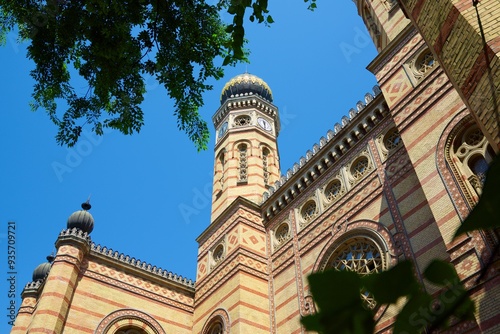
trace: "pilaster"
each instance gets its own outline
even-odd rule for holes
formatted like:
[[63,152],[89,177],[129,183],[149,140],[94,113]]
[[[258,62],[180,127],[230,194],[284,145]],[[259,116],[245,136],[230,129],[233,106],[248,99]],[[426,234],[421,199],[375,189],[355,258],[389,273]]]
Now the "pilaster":
[[31,323],[29,327],[29,333],[49,333],[58,334],[64,332],[64,327],[69,308],[78,280],[84,258],[88,253],[90,249],[90,237],[87,233],[75,228],[62,230],[56,242],[57,253],[42,291]]

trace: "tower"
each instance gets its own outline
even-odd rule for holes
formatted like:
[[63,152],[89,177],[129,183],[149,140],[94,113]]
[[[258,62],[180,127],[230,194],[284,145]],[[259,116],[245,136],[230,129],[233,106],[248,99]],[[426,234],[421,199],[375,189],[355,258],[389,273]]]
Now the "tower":
[[280,174],[278,149],[276,141],[280,128],[279,117],[277,107],[272,104],[273,99],[271,89],[263,80],[252,74],[245,73],[232,78],[223,88],[220,100],[221,105],[213,117],[213,121],[216,131],[215,157],[211,222],[235,199],[240,196],[258,204],[262,198],[262,194],[278,179]]

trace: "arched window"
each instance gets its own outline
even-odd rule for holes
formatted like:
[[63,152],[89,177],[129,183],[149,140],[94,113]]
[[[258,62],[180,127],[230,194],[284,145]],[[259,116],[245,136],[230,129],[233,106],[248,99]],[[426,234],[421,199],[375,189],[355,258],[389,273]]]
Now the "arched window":
[[479,128],[475,124],[471,124],[458,131],[453,139],[452,145],[448,151],[447,158],[454,166],[459,176],[458,178],[466,181],[464,190],[470,194],[469,198],[475,198],[474,203],[481,193],[487,169],[494,156],[493,150]]
[[129,328],[131,329],[122,329],[115,333],[116,334],[146,334],[146,332],[141,329],[133,328]]
[[220,150],[217,160],[216,173],[219,180],[219,182],[222,189],[224,181],[225,163],[225,152],[223,149],[221,152]]
[[207,334],[223,334],[223,324],[220,322],[216,322],[212,324],[208,330]]
[[218,309],[213,312],[209,319],[205,324],[201,332],[203,334],[229,334],[230,322],[229,316],[226,310],[222,309]]
[[269,156],[270,152],[269,149],[265,148],[263,148],[262,153],[263,171],[263,175],[264,183],[267,187],[269,184],[269,171],[268,167],[269,161]]
[[247,170],[248,166],[247,157],[247,145],[245,144],[241,144],[238,146],[239,162],[239,173],[238,182],[246,182],[248,179],[248,175]]

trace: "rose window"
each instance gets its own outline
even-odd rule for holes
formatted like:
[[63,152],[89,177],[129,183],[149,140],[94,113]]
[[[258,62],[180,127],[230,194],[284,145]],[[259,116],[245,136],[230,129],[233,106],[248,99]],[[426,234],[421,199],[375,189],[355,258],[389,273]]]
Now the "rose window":
[[484,137],[484,136],[479,128],[477,128],[467,133],[467,135],[465,137],[465,141],[468,145],[473,146],[480,144]]
[[289,226],[287,223],[283,223],[283,224],[279,226],[275,233],[275,237],[278,244],[279,245],[283,243],[289,238],[289,234],[290,230],[289,231]]
[[325,191],[325,195],[328,201],[331,201],[335,199],[341,194],[342,186],[341,182],[337,179],[336,179],[329,184]]
[[305,204],[301,212],[302,217],[304,221],[304,222],[308,222],[312,220],[316,215],[317,211],[317,207],[315,202],[313,201],[311,201]]
[[235,126],[239,127],[244,126],[246,126],[250,124],[251,120],[250,116],[246,115],[242,115],[235,118],[234,122]]
[[384,139],[384,143],[386,148],[389,150],[393,149],[397,147],[401,144],[401,137],[397,129],[394,129],[387,133],[387,134]]
[[417,71],[423,74],[424,74],[429,70],[434,67],[436,62],[435,61],[433,54],[429,51],[427,51],[427,52],[418,58],[416,66]]
[[[336,249],[328,261],[325,268],[332,268],[338,270],[344,270],[353,271],[364,276],[371,273],[377,273],[383,270],[383,262],[380,250],[371,240],[363,238],[353,238]],[[375,302],[371,295],[366,291],[361,291],[361,296],[368,307],[373,308],[376,306]]]
[[351,169],[352,174],[355,179],[359,179],[367,172],[369,165],[368,159],[366,157],[362,157],[356,161],[353,165]]
[[223,260],[224,256],[224,249],[223,245],[218,245],[213,252],[213,259],[215,263],[216,264]]

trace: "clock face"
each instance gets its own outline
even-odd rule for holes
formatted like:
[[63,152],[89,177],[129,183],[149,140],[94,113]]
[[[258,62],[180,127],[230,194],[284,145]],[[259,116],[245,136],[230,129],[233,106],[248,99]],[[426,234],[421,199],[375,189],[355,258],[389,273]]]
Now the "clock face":
[[218,138],[220,138],[227,132],[228,126],[228,122],[224,122],[220,128],[219,129],[218,134]]
[[271,125],[266,119],[259,117],[257,120],[258,123],[260,127],[267,131],[271,131],[272,129]]

